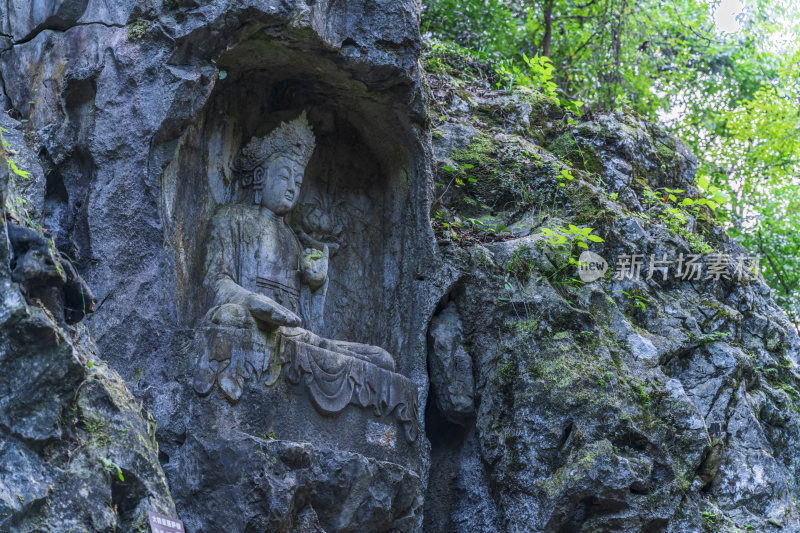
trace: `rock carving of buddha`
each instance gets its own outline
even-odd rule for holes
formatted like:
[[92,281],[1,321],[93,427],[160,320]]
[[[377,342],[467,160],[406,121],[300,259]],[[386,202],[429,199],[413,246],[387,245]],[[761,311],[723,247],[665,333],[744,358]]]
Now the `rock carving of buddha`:
[[[274,383],[287,359],[284,353],[287,345],[304,347],[307,356],[294,372],[298,381],[302,365],[308,374],[306,381],[318,410],[327,413],[338,412],[348,403],[390,406],[389,412],[399,406],[408,413],[403,418],[416,421],[415,393],[407,379],[394,373],[394,361],[391,355],[380,347],[328,339],[312,332],[322,327],[322,312],[328,284],[328,268],[332,245],[319,242],[300,231],[300,237],[284,220],[298,202],[306,166],[315,147],[314,135],[303,113],[298,119],[281,125],[265,137],[251,139],[234,163],[243,187],[251,196],[253,202],[222,206],[211,219],[207,241],[204,284],[213,298],[213,305],[203,319],[206,336],[195,367],[194,388],[200,394],[208,394],[216,382],[230,400],[239,400],[246,380],[266,375],[267,387]],[[324,373],[324,380],[315,378]]]

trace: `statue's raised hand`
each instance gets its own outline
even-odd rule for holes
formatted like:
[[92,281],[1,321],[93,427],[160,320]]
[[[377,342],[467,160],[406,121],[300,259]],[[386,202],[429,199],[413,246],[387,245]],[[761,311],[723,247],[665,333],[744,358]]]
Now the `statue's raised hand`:
[[304,249],[299,258],[299,267],[304,282],[310,286],[313,291],[322,286],[326,280],[329,262],[329,247],[324,245],[322,250],[311,248]]
[[300,326],[302,322],[300,317],[288,309],[269,298],[255,293],[252,293],[246,297],[244,304],[249,310],[254,317],[274,327],[284,326],[295,327]]

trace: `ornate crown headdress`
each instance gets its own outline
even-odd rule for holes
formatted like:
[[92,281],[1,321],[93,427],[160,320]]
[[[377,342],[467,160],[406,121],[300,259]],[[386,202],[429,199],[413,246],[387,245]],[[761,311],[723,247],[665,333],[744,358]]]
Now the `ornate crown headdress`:
[[235,169],[242,174],[241,178],[243,187],[252,187],[259,190],[263,187],[264,173],[253,172],[268,159],[272,156],[278,154],[290,158],[305,167],[310,159],[315,146],[315,138],[306,117],[306,113],[304,110],[298,118],[290,122],[284,122],[264,137],[254,138],[242,149],[235,163]]

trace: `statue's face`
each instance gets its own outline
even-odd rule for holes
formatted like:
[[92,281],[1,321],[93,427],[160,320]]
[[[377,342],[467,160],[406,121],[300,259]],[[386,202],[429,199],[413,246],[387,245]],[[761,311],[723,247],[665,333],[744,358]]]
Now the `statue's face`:
[[284,215],[290,212],[298,200],[303,179],[304,169],[302,165],[288,158],[280,156],[270,162],[266,170],[266,176],[262,196],[262,205],[278,215]]

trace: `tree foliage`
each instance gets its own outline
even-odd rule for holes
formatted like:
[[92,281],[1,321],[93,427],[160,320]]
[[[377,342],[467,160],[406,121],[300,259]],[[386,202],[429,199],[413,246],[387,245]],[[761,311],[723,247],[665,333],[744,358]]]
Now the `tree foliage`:
[[[664,121],[699,157],[698,183],[705,188],[718,187],[730,198],[717,213],[731,235],[753,255],[760,255],[763,275],[794,322],[800,324],[800,267],[797,260],[800,249],[800,88],[800,4],[793,0],[743,0],[744,8],[737,17],[739,31],[727,32],[714,22],[720,0],[424,0],[422,29],[472,50],[475,55],[495,68],[499,85],[525,83],[553,93],[558,92],[563,101],[583,101],[595,109],[631,108],[649,119]],[[555,86],[544,86],[550,75]],[[542,76],[542,66],[552,69]]]

